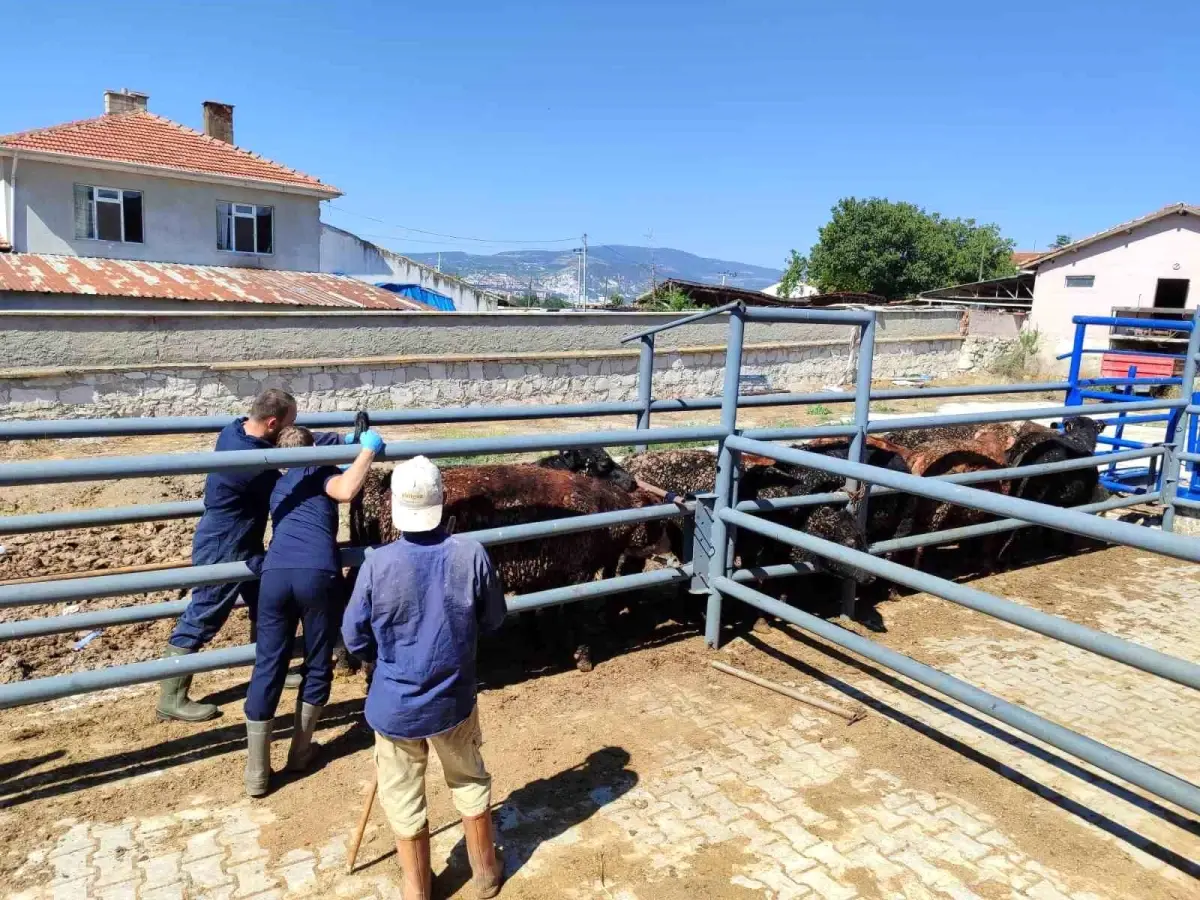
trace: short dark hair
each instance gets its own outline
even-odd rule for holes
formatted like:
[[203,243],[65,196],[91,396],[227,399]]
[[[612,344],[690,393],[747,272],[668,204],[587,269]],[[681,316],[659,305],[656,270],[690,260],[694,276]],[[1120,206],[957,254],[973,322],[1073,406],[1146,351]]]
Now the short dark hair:
[[250,417],[258,421],[264,421],[270,418],[284,419],[298,408],[295,398],[289,393],[283,390],[275,388],[263,390],[255,399],[250,410]]
[[292,425],[281,430],[276,440],[276,447],[281,448],[305,447],[314,445],[314,438],[312,432],[305,427]]

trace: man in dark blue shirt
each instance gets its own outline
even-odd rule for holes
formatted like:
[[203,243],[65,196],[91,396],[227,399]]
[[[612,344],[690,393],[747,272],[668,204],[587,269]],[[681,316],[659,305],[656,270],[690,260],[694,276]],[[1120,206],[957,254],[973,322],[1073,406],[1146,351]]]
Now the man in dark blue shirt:
[[[269,499],[280,473],[276,469],[212,472],[205,478],[204,510],[193,537],[192,566],[244,561],[256,570],[261,562]],[[250,611],[252,639],[259,586],[257,581],[201,586],[192,590],[190,601],[169,640],[165,657],[192,654],[211,641],[227,620],[240,594]],[[283,390],[267,389],[255,398],[248,418],[238,418],[218,434],[216,451],[272,449],[280,432],[295,421],[297,410],[295,398]],[[191,701],[187,696],[192,680],[190,674],[162,681],[157,708],[158,718],[197,722],[213,718],[219,713],[216,705]],[[317,436],[317,444],[337,443],[340,439],[337,434],[323,433]]]
[[449,535],[441,526],[443,491],[440,472],[427,458],[417,457],[395,467],[392,478],[392,516],[401,538],[370,553],[361,569],[341,629],[348,651],[376,664],[366,703],[366,720],[376,733],[375,752],[379,798],[397,839],[397,848],[404,876],[403,898],[410,900],[429,897],[431,875],[424,779],[430,743],[439,756],[454,803],[461,815],[476,888],[481,897],[494,897],[502,884],[502,869],[496,854],[490,809],[490,779],[480,751],[481,737],[476,700],[476,645],[479,632],[497,630],[506,615],[503,589],[486,551],[478,542]]
[[[339,502],[350,502],[360,491],[372,461],[384,444],[378,433],[369,430],[360,437],[362,449],[346,471],[327,465],[298,466],[286,470],[276,483],[270,499],[272,539],[262,568],[255,665],[245,704],[248,751],[245,785],[250,797],[263,796],[269,788],[271,726],[283,689],[298,624],[303,621],[305,676],[297,702],[287,769],[301,772],[310,762],[312,736],[331,689],[333,649],[344,604],[344,587],[337,540]],[[308,429],[292,426],[280,432],[278,447],[312,447],[315,438]]]

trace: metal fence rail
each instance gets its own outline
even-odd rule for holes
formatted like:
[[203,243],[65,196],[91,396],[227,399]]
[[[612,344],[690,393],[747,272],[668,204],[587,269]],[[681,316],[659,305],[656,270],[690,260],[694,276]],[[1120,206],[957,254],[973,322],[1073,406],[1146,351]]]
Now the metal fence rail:
[[[867,309],[750,308],[732,304],[626,337],[640,343],[638,399],[625,403],[372,412],[376,425],[635,414],[638,428],[565,434],[404,441],[388,444],[383,460],[529,452],[585,447],[716,442],[716,491],[695,504],[667,504],[470,532],[486,545],[541,539],[620,524],[676,518],[694,519],[697,533],[692,562],[678,567],[543,590],[510,599],[510,613],[592,598],[690,583],[707,595],[706,641],[714,647],[720,641],[723,598],[736,598],[821,636],[1194,812],[1200,812],[1200,788],[864,638],[770,598],[745,583],[810,573],[819,568],[812,563],[787,563],[752,569],[735,569],[736,531],[747,530],[947,600],[1190,687],[1200,688],[1200,666],[888,560],[879,555],[1038,525],[1200,562],[1200,540],[1093,516],[1134,504],[1161,501],[1167,530],[1175,509],[1200,509],[1200,500],[1178,495],[1180,465],[1200,462],[1200,455],[1182,443],[1200,409],[1191,397],[1200,330],[1186,322],[1190,341],[1183,399],[1092,403],[1092,387],[1126,380],[1080,378],[1078,348],[1067,383],[871,390],[875,316]],[[1084,459],[925,478],[864,464],[863,457],[868,434],[938,426],[1062,418],[1101,412],[1127,424],[1155,411],[1177,423],[1162,446],[1142,446]],[[739,392],[745,323],[784,321],[836,324],[858,329],[854,392],[831,391],[741,396]],[[82,481],[348,462],[358,454],[354,446],[105,457],[0,464],[0,486]],[[1000,517],[978,525],[879,542],[860,552],[754,515],[821,503],[848,503],[861,527],[873,498],[896,491],[959,505]],[[728,316],[729,335],[722,397],[654,399],[652,388],[655,334],[716,314]],[[0,609],[242,581],[256,577],[246,563],[227,563],[0,587]],[[1160,489],[1063,509],[968,486],[1162,458]],[[193,673],[253,664],[253,645],[0,686],[0,708]],[[0,440],[205,432],[228,424],[223,417],[181,417],[169,419],[106,419],[0,423]],[[845,489],[812,496],[735,502],[739,462],[747,452],[833,474],[845,480]],[[1054,391],[1066,389],[1067,404],[1030,409],[870,420],[871,400]],[[0,535],[192,517],[203,510],[198,500],[0,518]],[[151,620],[179,614],[184,600],[4,623],[0,641]],[[849,423],[811,427],[738,430],[738,408],[833,403],[855,403]],[[719,425],[650,428],[652,413],[720,409]],[[832,436],[850,439],[846,460],[769,442]],[[317,427],[349,427],[352,413],[306,415],[304,422]],[[360,564],[367,547],[343,548],[343,564]],[[843,597],[846,610],[852,609],[854,581],[846,578]]]

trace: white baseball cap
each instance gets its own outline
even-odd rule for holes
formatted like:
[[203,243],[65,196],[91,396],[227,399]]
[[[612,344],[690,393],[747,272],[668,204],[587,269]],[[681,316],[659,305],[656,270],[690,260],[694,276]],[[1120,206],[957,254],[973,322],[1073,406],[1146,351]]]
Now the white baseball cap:
[[392,503],[392,516],[395,527],[403,532],[421,532],[434,530],[441,522],[444,494],[442,476],[437,466],[424,456],[418,456],[399,464],[393,470],[391,481]]

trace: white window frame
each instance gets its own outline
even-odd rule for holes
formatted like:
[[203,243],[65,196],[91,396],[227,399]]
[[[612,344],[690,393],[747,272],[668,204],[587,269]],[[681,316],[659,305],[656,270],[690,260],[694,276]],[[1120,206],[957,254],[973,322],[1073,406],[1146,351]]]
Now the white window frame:
[[[145,244],[145,213],[144,192],[139,190],[114,188],[88,184],[83,184],[93,192],[90,202],[91,221],[94,231],[94,237],[77,238],[77,240],[87,240],[111,243]],[[142,202],[142,221],[143,241],[127,241],[124,213],[125,193],[138,194]],[[119,207],[121,237],[116,240],[100,237],[97,204],[102,203],[114,203]],[[102,191],[114,192],[117,196],[115,200],[107,198],[101,200],[98,194]]]
[[[1064,275],[1064,288],[1069,289],[1089,289],[1094,287],[1095,279],[1095,275]],[[1091,279],[1086,283],[1071,283],[1074,281],[1081,282],[1085,279]]]
[[[218,205],[223,203],[229,205],[229,220],[228,237],[231,244],[236,243],[235,231],[232,220],[239,218],[249,218],[253,224],[253,240],[255,248],[259,246],[257,226],[259,210],[270,211],[271,217],[271,251],[261,252],[256,249],[251,251],[239,250],[229,247],[224,248],[218,247],[218,252],[223,252],[246,256],[273,256],[275,243],[274,212],[274,205],[241,203],[234,201],[217,200]],[[239,207],[243,210],[249,210],[249,212],[239,211]]]

